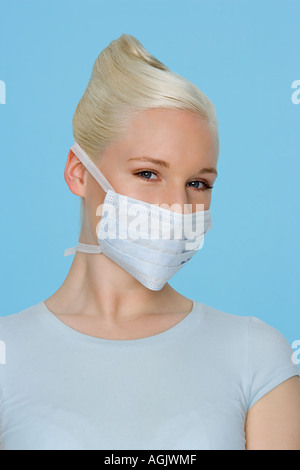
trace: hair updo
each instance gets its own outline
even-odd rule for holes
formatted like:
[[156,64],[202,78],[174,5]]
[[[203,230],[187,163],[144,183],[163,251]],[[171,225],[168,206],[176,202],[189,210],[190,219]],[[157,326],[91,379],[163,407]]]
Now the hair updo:
[[[123,34],[104,48],[95,60],[89,82],[76,108],[73,118],[73,137],[95,163],[108,144],[118,141],[131,119],[136,117],[139,112],[151,108],[173,108],[191,111],[210,122],[217,129],[218,125],[215,108],[206,95],[202,92],[190,81],[173,72],[165,65],[149,53],[134,36]],[[218,139],[218,131],[215,135]]]

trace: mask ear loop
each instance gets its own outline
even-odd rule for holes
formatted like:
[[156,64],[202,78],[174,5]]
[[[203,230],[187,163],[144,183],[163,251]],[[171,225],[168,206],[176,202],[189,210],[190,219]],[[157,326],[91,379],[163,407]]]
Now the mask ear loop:
[[[77,157],[106,193],[108,190],[115,191],[94,163],[79,145],[76,141],[75,141],[71,148],[71,149]],[[64,256],[68,256],[73,254],[77,251],[88,253],[101,253],[102,251],[100,246],[81,243],[80,241],[76,246],[69,248],[65,249]]]
[[88,253],[101,253],[102,251],[100,246],[93,245],[81,243],[82,242],[77,242],[79,243],[75,246],[70,248],[65,249],[64,256],[68,256],[73,254],[77,251]]
[[109,183],[101,172],[90,158],[79,145],[76,141],[75,141],[71,148],[71,149],[77,157],[95,179],[105,192],[109,190],[116,192],[113,188]]

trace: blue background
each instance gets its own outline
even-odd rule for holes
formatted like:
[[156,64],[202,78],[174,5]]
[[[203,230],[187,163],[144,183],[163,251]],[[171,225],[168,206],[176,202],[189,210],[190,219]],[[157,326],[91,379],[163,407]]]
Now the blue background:
[[6,104],[0,104],[1,199],[1,284],[0,315],[11,315],[47,298],[59,288],[68,273],[73,257],[64,257],[64,249],[76,244],[79,236],[79,217],[80,199],[71,193],[64,180],[64,169],[69,149],[72,144],[72,118],[77,104],[87,85],[95,59],[104,47],[123,33],[134,35],[148,51],[174,71],[195,83],[212,101],[216,107],[219,122],[220,142],[219,173],[213,192],[211,210],[214,227],[207,235],[204,247],[169,283],[184,295],[229,313],[256,316],[280,330],[291,343],[300,337],[299,181],[299,140],[300,104],[292,104],[292,82],[300,79],[299,60],[300,0],[123,0],[18,0],[1,0],[0,5],[0,79],[6,83]]

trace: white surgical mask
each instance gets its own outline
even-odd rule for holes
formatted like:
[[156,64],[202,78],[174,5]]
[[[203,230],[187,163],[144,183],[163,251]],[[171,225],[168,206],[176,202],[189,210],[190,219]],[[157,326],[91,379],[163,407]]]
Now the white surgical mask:
[[[103,253],[133,276],[142,284],[149,289],[159,291],[173,275],[190,260],[203,245],[205,233],[212,227],[211,215],[209,210],[202,210],[191,213],[179,213],[136,199],[117,193],[77,142],[70,148],[106,193],[101,214],[101,220],[97,227],[98,245],[79,243],[74,247],[65,250],[64,257],[73,254],[77,251],[88,253]],[[198,208],[204,205],[198,204]]]

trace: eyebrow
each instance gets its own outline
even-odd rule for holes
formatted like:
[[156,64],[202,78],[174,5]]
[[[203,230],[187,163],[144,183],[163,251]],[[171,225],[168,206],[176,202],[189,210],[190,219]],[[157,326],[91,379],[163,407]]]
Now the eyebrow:
[[[126,161],[131,161],[135,160],[142,161],[148,161],[153,163],[154,164],[161,166],[165,168],[170,168],[170,164],[167,162],[163,160],[159,159],[155,159],[151,157],[146,156],[142,156],[140,157],[136,157],[130,158]],[[208,167],[206,168],[202,168],[198,173],[198,174],[209,173],[213,173],[217,176],[218,174],[216,169],[212,167]]]

